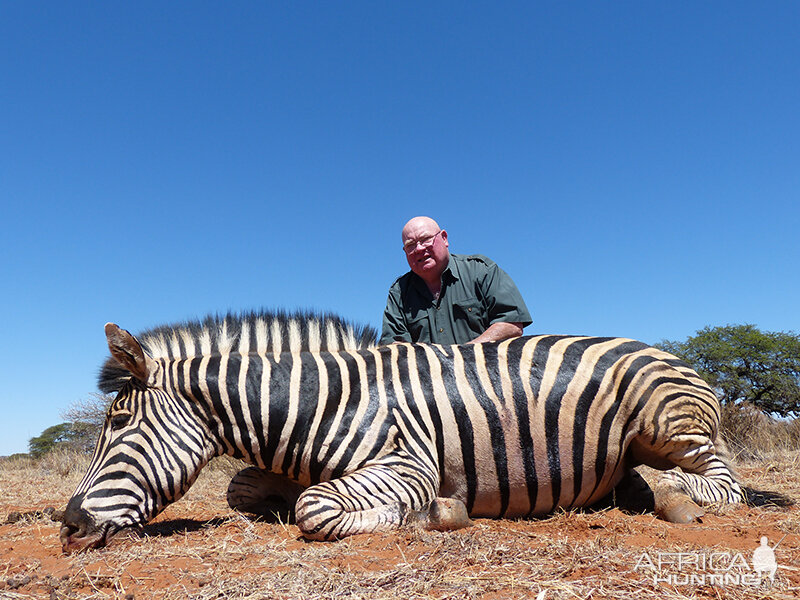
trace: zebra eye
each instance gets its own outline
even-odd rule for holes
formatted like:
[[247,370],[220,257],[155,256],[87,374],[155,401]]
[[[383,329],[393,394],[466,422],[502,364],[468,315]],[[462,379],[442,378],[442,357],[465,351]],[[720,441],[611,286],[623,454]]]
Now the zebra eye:
[[117,430],[122,428],[126,426],[129,422],[132,416],[132,414],[128,412],[122,412],[111,416],[110,418],[112,430]]

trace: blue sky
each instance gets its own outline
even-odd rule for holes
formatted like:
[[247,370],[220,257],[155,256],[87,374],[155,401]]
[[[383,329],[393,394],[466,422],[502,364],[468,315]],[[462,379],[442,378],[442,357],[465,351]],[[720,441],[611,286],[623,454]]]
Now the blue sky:
[[800,223],[800,6],[795,2],[632,2],[603,3],[194,2],[190,3],[48,2],[0,3],[0,165],[2,308],[0,455],[27,450],[27,440],[61,419],[61,411],[95,391],[97,369],[108,352],[102,326],[111,320],[132,331],[213,313],[266,307],[322,309],[378,327],[390,283],[407,269],[400,242],[400,228],[409,217],[427,213],[449,231],[452,252],[487,254],[512,275],[535,318],[526,332],[619,335],[650,341],[684,339],[709,324],[752,323],[766,331],[800,331],[799,227]]

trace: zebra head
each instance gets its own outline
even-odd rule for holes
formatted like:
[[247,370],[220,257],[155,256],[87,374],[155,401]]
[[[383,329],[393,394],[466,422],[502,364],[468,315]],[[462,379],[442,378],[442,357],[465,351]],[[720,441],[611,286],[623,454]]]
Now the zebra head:
[[141,526],[154,517],[169,504],[179,499],[189,488],[202,468],[215,453],[211,435],[195,411],[197,407],[179,393],[166,388],[164,363],[154,359],[145,352],[137,339],[110,322],[105,327],[109,348],[115,361],[128,372],[129,376],[123,383],[110,407],[89,468],[70,500],[64,515],[60,536],[63,550],[69,552],[103,546],[117,533],[128,528]]

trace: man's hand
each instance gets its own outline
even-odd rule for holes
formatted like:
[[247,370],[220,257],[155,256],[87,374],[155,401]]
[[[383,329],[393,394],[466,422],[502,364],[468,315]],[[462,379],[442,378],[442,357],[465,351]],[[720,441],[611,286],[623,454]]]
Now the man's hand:
[[500,341],[507,339],[521,336],[523,332],[523,327],[520,323],[498,322],[493,324],[479,336],[467,343],[472,344],[485,342]]

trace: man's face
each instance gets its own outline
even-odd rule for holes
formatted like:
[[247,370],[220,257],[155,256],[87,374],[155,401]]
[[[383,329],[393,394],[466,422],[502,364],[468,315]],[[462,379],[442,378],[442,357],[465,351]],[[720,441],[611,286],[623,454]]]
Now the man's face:
[[422,220],[418,222],[410,222],[404,230],[402,237],[403,245],[407,260],[411,270],[425,280],[438,279],[447,266],[449,259],[447,232],[439,229],[435,222]]

